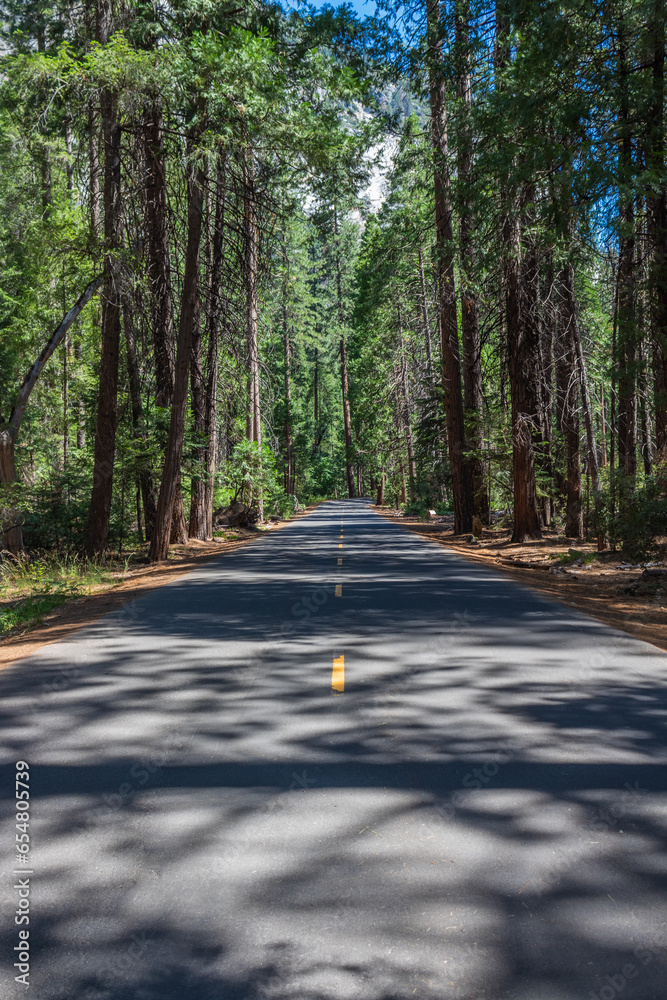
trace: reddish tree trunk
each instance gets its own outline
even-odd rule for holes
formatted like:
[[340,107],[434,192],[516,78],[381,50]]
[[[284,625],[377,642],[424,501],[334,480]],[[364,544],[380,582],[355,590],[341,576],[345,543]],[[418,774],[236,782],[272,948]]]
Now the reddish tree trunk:
[[472,190],[473,176],[473,145],[470,112],[472,98],[470,64],[469,0],[461,0],[456,9],[456,41],[460,105],[457,135],[457,158],[459,189],[459,234],[461,269],[461,328],[466,435],[469,448],[475,452],[469,459],[473,493],[474,514],[485,524],[489,524],[489,502],[485,482],[485,470],[481,455],[483,444],[482,417],[483,401],[479,307],[474,285],[476,262],[473,236],[475,227],[474,198]]
[[216,207],[213,237],[211,274],[207,323],[208,345],[205,425],[207,446],[205,455],[206,467],[205,508],[206,514],[206,537],[212,537],[213,529],[212,521],[214,496],[214,482],[217,454],[217,396],[219,361],[218,356],[223,297],[221,287],[224,256],[225,202],[225,163],[221,154],[218,159],[216,182]]
[[184,279],[178,337],[174,389],[169,432],[166,449],[155,527],[149,554],[152,561],[161,561],[167,558],[173,509],[180,481],[180,467],[187,411],[188,379],[193,329],[199,318],[199,263],[202,223],[204,176],[202,168],[192,166],[188,180],[188,227]]
[[[88,556],[102,555],[106,547],[112,499],[117,416],[117,404],[121,322],[120,289],[118,279],[118,250],[121,245],[122,235],[121,170],[121,128],[116,94],[109,90],[103,90],[100,99],[104,148],[104,228],[105,244],[104,283],[102,293],[102,311],[101,352],[95,437],[93,481],[85,546]],[[99,40],[103,45],[111,35],[111,4],[106,0],[99,7]]]
[[473,492],[471,470],[466,454],[467,450],[459,352],[457,309],[454,273],[453,231],[449,176],[446,99],[440,19],[440,0],[426,0],[430,110],[434,159],[434,180],[439,303],[441,326],[441,347],[448,443],[456,533],[472,532],[473,510]]
[[559,276],[560,314],[557,365],[558,407],[558,425],[565,446],[567,470],[564,484],[566,496],[566,517],[565,534],[570,537],[579,538],[583,536],[583,513],[581,493],[580,435],[579,418],[579,382],[574,331],[576,316],[573,289],[570,284],[570,268],[566,267]]

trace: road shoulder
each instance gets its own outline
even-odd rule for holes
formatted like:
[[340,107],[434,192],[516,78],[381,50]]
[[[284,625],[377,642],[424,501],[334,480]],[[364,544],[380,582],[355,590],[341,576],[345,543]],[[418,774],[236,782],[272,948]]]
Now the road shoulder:
[[[606,625],[618,629],[655,646],[662,651],[667,652],[667,609],[661,605],[620,594],[618,581],[615,576],[608,581],[595,582],[583,571],[579,576],[571,572],[561,577],[552,575],[548,566],[512,565],[509,557],[499,555],[480,546],[481,551],[465,540],[466,536],[454,536],[452,531],[437,530],[434,524],[400,516],[390,510],[373,505],[372,509],[388,520],[434,543],[455,552],[471,562],[481,563],[528,587],[584,613]],[[636,569],[627,576],[638,576],[642,570]]]

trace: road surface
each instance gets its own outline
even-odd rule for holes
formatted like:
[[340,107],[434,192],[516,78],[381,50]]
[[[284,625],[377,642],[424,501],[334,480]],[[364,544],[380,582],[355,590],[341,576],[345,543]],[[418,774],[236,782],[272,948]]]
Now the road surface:
[[[305,519],[212,562],[0,674],[0,730],[2,772],[0,998],[39,1000],[465,1000],[664,1000],[667,995],[667,694],[667,659],[658,650],[576,613],[381,518],[362,501],[327,502]],[[31,852],[22,866],[15,845],[15,762],[29,763]],[[30,988],[14,980],[28,942]]]

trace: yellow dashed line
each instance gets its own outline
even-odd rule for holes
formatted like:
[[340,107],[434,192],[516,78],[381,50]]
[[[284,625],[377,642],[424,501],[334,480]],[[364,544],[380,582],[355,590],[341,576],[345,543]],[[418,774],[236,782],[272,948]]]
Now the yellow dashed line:
[[332,678],[331,686],[333,691],[341,693],[344,691],[344,684],[345,680],[344,673],[344,655],[333,659]]
[[338,547],[341,549],[343,548],[343,544],[341,543],[340,542]]
[[342,584],[337,584],[335,587],[335,596],[338,597],[342,597]]
[[342,565],[343,561],[342,557],[337,559],[339,560],[337,561],[339,566]]

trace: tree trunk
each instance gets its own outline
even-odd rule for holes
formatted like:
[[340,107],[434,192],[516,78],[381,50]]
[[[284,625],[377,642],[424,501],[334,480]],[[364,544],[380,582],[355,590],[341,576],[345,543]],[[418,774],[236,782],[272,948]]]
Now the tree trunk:
[[315,427],[315,433],[317,439],[317,431],[319,420],[319,390],[318,379],[319,375],[318,366],[318,350],[316,347],[315,350],[314,379],[314,404],[313,415]]
[[485,470],[481,455],[483,447],[482,413],[483,399],[478,299],[474,287],[476,265],[473,235],[475,227],[473,183],[473,145],[470,115],[472,99],[470,65],[469,0],[459,0],[456,6],[456,34],[457,66],[460,104],[457,140],[459,239],[460,248],[461,318],[465,420],[468,446],[475,452],[469,459],[473,493],[474,514],[485,524],[489,523],[488,493],[485,487]]
[[[13,503],[13,498],[9,490],[7,505],[2,495],[5,491],[0,489],[0,511],[4,546],[10,553],[17,555],[24,550],[22,527],[22,518],[20,513]],[[4,427],[0,432],[0,485],[5,486],[11,486],[17,482],[15,462],[15,438],[10,429]]]
[[206,537],[211,538],[213,534],[213,512],[216,463],[217,463],[217,397],[219,362],[219,346],[223,299],[221,286],[224,257],[225,205],[225,161],[221,152],[218,158],[216,182],[216,205],[213,238],[211,274],[207,323],[208,345],[206,399],[206,436],[207,444],[205,456],[206,468],[205,508],[206,512]]
[[172,291],[165,178],[165,162],[162,119],[160,104],[156,100],[145,112],[144,130],[145,180],[145,195],[147,258],[147,276],[150,295],[151,327],[154,350],[156,385],[155,401],[157,406],[166,409],[171,405],[174,381],[174,331]]
[[100,139],[98,123],[96,117],[97,109],[91,106],[88,113],[89,119],[89,180],[90,202],[90,219],[92,235],[95,240],[99,237],[101,221],[100,174]]
[[573,290],[570,286],[570,268],[566,267],[559,275],[560,315],[557,367],[557,381],[559,394],[558,417],[559,428],[566,448],[567,470],[565,483],[566,497],[566,517],[565,534],[569,537],[579,538],[583,536],[583,512],[581,492],[580,434],[578,409],[579,395],[578,390],[579,384],[574,332],[576,317]]
[[[246,327],[250,398],[249,418],[250,426],[250,439],[257,444],[261,473],[261,452],[262,442],[259,367],[257,299],[258,291],[258,248],[257,215],[254,170],[251,151],[245,153],[243,165],[244,175],[245,278],[246,288]],[[264,519],[262,488],[258,485],[257,494],[257,502],[260,522]]]
[[466,454],[466,440],[459,351],[457,311],[454,272],[453,231],[449,176],[446,97],[440,17],[440,0],[426,0],[429,86],[432,138],[434,158],[434,181],[436,224],[436,243],[441,331],[441,347],[449,455],[455,520],[455,532],[459,534],[472,531],[473,511],[473,492],[471,470]]
[[647,199],[650,261],[649,270],[649,288],[654,349],[655,399],[655,463],[667,462],[667,184],[665,180],[665,27],[666,17],[665,0],[653,0],[653,9],[649,26],[652,61],[652,83],[648,125],[647,164],[654,177],[659,180],[655,188],[648,188]]
[[63,340],[63,378],[62,391],[63,413],[63,469],[66,473],[69,457],[69,365],[70,345],[68,335]]
[[[136,349],[135,334],[132,309],[130,304],[126,299],[123,304],[123,321],[125,337],[129,387],[132,412],[133,431],[135,439],[145,442],[146,437],[143,425],[143,407],[141,395],[139,372]],[[140,456],[137,477],[143,503],[146,541],[150,541],[155,520],[155,514],[156,508],[154,486],[151,474],[145,456]]]
[[407,504],[407,486],[404,465],[399,452],[398,457],[398,461],[400,480],[401,490],[400,499],[403,504]]
[[347,365],[347,355],[345,337],[341,336],[340,343],[341,377],[346,458],[346,473],[349,498],[356,498],[356,491],[354,477],[352,436],[351,425],[351,418],[349,402],[349,395]]
[[604,383],[600,382],[599,394],[600,398],[600,421],[601,443],[601,464],[604,469],[608,463],[607,452],[607,436],[606,415],[605,402]]
[[427,371],[431,377],[433,373],[432,344],[429,313],[428,308],[428,299],[425,278],[422,249],[420,244],[418,248],[419,269],[421,294],[421,303],[427,359]]
[[628,86],[627,41],[622,17],[619,24],[619,95],[620,99],[619,118],[620,139],[619,154],[619,212],[620,224],[619,247],[617,342],[618,392],[618,458],[621,469],[629,476],[636,475],[637,421],[636,375],[637,357],[635,250],[635,216],[633,195],[626,193],[633,180],[632,145]]
[[191,166],[188,179],[188,223],[185,268],[178,337],[174,389],[169,432],[166,449],[154,531],[149,554],[151,561],[162,561],[167,558],[174,504],[180,481],[180,467],[187,412],[188,378],[193,328],[199,317],[199,261],[202,226],[203,192],[205,180],[203,171],[200,166]]
[[284,484],[285,492],[290,495],[294,493],[292,449],[293,451],[291,400],[291,352],[288,303],[287,297],[288,291],[289,274],[286,239],[283,235],[282,251],[283,263],[282,302],[283,324],[284,381],[285,401],[285,422],[284,426],[285,442],[285,471]]
[[385,476],[383,471],[380,471],[377,494],[377,506],[383,506],[385,497],[384,498],[385,490]]
[[[554,400],[553,388],[554,370],[554,344],[556,339],[557,321],[557,310],[555,306],[554,297],[556,293],[553,257],[549,250],[547,258],[545,285],[542,305],[543,319],[540,331],[540,370],[541,380],[542,422],[541,434],[544,442],[544,467],[549,483],[553,484],[554,475],[553,460],[553,422]],[[555,513],[553,486],[550,485],[549,494],[543,498],[544,526],[550,526]]]
[[[196,442],[195,463],[199,464],[203,455],[200,446],[204,439],[206,427],[204,375],[202,365],[202,338],[199,295],[195,298],[195,305],[192,321],[192,332],[190,366],[191,405],[193,416],[193,426]],[[206,540],[205,485],[204,479],[197,473],[191,477],[191,498],[188,537],[201,540]]]
[[[529,269],[524,264],[523,277],[523,290],[520,278],[521,246],[517,199],[511,187],[512,181],[508,177],[501,195],[503,204],[502,242],[503,246],[503,275],[505,294],[505,318],[507,330],[508,367],[511,395],[513,458],[514,523],[512,540],[516,542],[541,538],[541,531],[535,477],[535,455],[533,441],[536,432],[534,399],[536,370],[536,351],[539,358],[539,335],[535,338],[531,335],[537,331],[536,318],[531,315],[523,316],[523,311],[530,308],[530,296],[525,296],[526,280],[530,281]],[[496,14],[496,71],[500,74],[510,61],[509,22],[505,9],[498,4]]]
[[403,399],[404,425],[408,458],[408,465],[410,488],[410,494],[414,495],[416,484],[416,468],[414,442],[412,428],[410,399],[409,394],[406,362],[404,348],[401,307],[399,301],[397,308],[401,373],[401,386]]
[[[77,401],[77,449],[81,449],[85,448],[86,440],[86,410],[85,401],[80,394]],[[82,345],[80,341],[74,341],[74,356],[77,362],[81,362],[83,355]]]
[[571,330],[575,351],[581,387],[581,394],[587,442],[588,460],[592,488],[595,494],[599,494],[600,488],[599,469],[594,427],[592,406],[585,361],[578,320],[575,296],[573,267],[570,265],[565,269],[563,291],[567,301],[566,310],[571,317]]
[[[106,546],[111,509],[117,420],[117,406],[121,321],[120,287],[118,280],[118,253],[122,240],[121,161],[121,128],[117,96],[112,90],[104,89],[101,94],[100,101],[104,150],[104,233],[105,241],[104,284],[102,292],[102,322],[97,413],[95,436],[93,481],[85,546],[88,556],[103,555]],[[101,44],[105,44],[112,34],[112,6],[110,0],[102,0],[98,5],[98,37]]]

